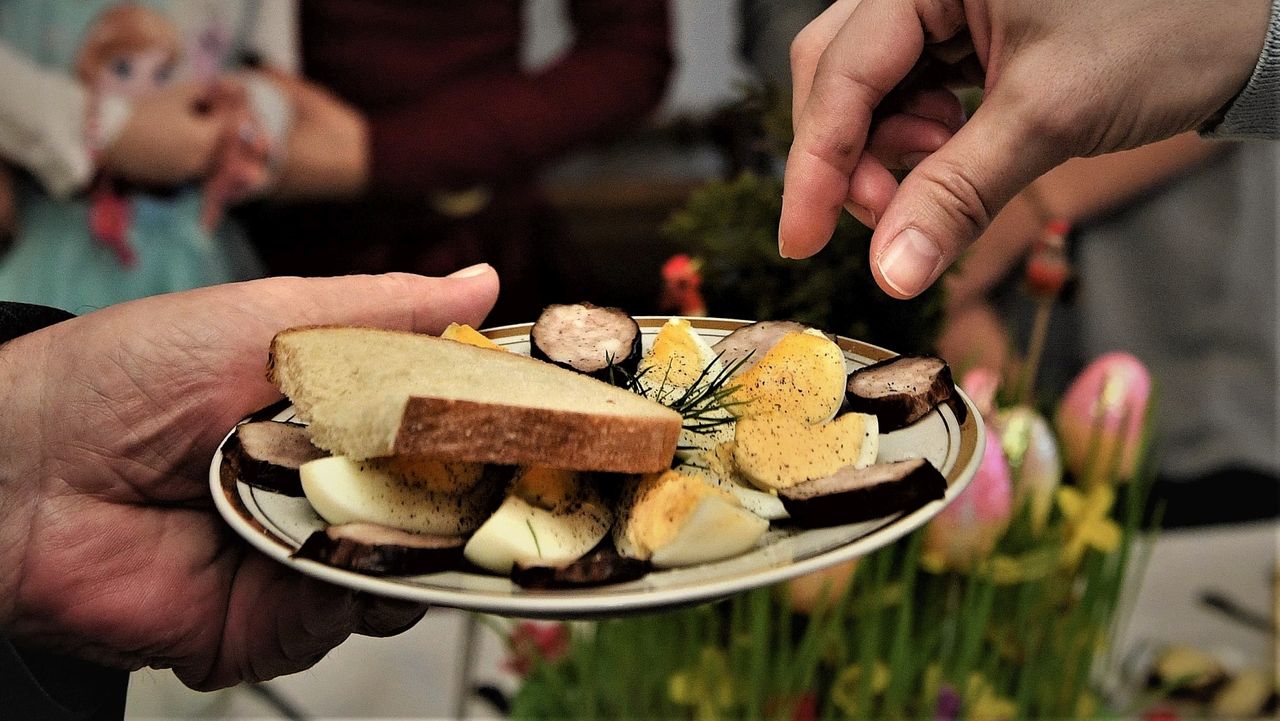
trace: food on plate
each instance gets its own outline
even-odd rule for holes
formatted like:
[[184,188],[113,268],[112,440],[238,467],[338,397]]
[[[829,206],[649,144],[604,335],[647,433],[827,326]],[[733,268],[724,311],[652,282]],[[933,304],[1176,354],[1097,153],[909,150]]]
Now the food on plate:
[[292,496],[303,496],[298,469],[303,463],[327,456],[326,452],[312,445],[307,428],[300,424],[269,421],[242,423],[224,445],[223,452],[231,473],[251,486]]
[[637,392],[654,399],[680,412],[685,422],[678,440],[677,456],[682,459],[696,457],[721,442],[732,439],[734,416],[728,406],[726,395],[731,388],[725,386],[733,369],[722,364],[708,343],[685,318],[672,318],[659,329],[649,351],[642,358],[631,388]]
[[915,510],[930,501],[943,498],[947,487],[946,479],[925,458],[873,465],[863,468],[847,466],[826,477],[801,483],[779,491],[779,497],[793,520],[800,526],[808,528],[823,527],[876,519],[897,513]]
[[847,387],[847,408],[852,411],[873,414],[879,418],[881,432],[889,432],[907,426],[921,419],[940,403],[950,402],[959,421],[963,424],[966,413],[957,393],[949,367],[942,359],[930,356],[901,355],[855,370],[849,377]]
[[657,402],[608,384],[528,357],[487,350],[422,334],[350,327],[315,327],[282,331],[272,341],[268,376],[293,403],[300,417],[310,424],[313,444],[355,459],[402,455],[425,456],[436,460],[545,465],[564,469],[640,473],[668,468],[682,427],[681,415]]
[[651,567],[648,562],[620,555],[611,546],[603,545],[568,564],[558,566],[536,565],[527,566],[517,563],[511,574],[512,581],[523,587],[534,589],[581,588],[626,582],[640,578],[647,574]]
[[539,466],[519,468],[499,508],[473,533],[464,550],[465,557],[473,564],[497,573],[508,574],[516,564],[551,566],[568,564],[584,556],[605,537],[613,523],[613,513],[595,486],[583,474]]
[[745,371],[761,358],[780,340],[788,334],[808,331],[811,327],[792,321],[759,321],[738,328],[720,340],[711,347],[725,365],[741,364],[736,373]]
[[645,475],[633,481],[620,499],[617,522],[613,530],[614,545],[621,555],[648,561],[658,568],[692,565],[721,559],[740,554],[753,547],[768,529],[768,521],[746,510],[731,494],[713,487],[694,477],[672,470],[662,473]]
[[299,469],[306,498],[318,515],[330,524],[370,523],[412,532],[449,536],[469,533],[479,527],[496,507],[505,482],[494,472],[464,493],[435,490],[429,485],[412,481],[388,469],[387,464],[380,460],[358,461],[339,455],[308,462]]
[[[659,328],[646,354],[637,322],[621,310],[583,303],[547,307],[529,333],[532,358],[504,350],[470,326],[451,325],[441,337],[353,327],[315,327],[284,330],[271,343],[268,375],[291,400],[300,423],[245,423],[226,443],[223,471],[242,480],[304,495],[318,516],[331,525],[309,537],[295,555],[363,573],[398,576],[469,567],[506,575],[526,588],[577,588],[636,579],[648,571],[715,562],[758,547],[773,523],[805,528],[864,521],[914,509],[945,494],[946,480],[925,460],[875,465],[884,423],[911,423],[935,404],[957,398],[945,364],[929,358],[901,357],[847,375],[844,351],[821,331],[793,322],[763,322],[742,327],[712,347],[687,319],[672,318]],[[876,411],[840,413],[842,404],[858,402]]]
[[365,461],[360,464],[373,467],[399,478],[412,485],[420,486],[430,491],[452,494],[468,492],[486,480],[491,482],[496,474],[501,482],[510,476],[510,472],[502,467],[479,463],[461,462],[450,463],[417,456],[393,456]]
[[823,423],[834,418],[843,403],[847,378],[844,355],[838,345],[817,331],[785,334],[748,369],[734,377],[731,382],[735,389],[731,396],[730,410],[740,417],[768,414],[783,414],[808,425]]
[[734,496],[746,509],[767,520],[774,521],[787,518],[787,513],[780,500],[774,493],[759,490],[745,481],[737,471],[732,459],[733,444],[730,440],[717,446],[703,456],[681,464],[674,469],[687,475],[696,477]]
[[551,305],[544,309],[532,327],[530,334],[531,357],[550,362],[556,365],[620,385],[630,380],[636,372],[641,355],[641,333],[637,322],[629,315],[617,308],[597,306],[589,303]]
[[825,424],[811,425],[785,414],[775,413],[741,418],[736,425],[733,461],[738,471],[755,486],[764,490],[779,490],[807,481],[829,476],[845,466],[866,467],[874,463],[878,449],[877,417],[859,413],[847,413]]
[[640,360],[638,384],[648,395],[661,402],[677,397],[707,377],[714,377],[720,369],[715,352],[687,319],[673,318],[663,325],[655,337],[650,351]]
[[368,523],[349,523],[328,526],[312,533],[295,553],[293,557],[313,560],[340,568],[376,575],[404,575],[429,573],[459,568],[462,564],[462,552],[465,539],[460,536],[442,536],[413,533]]
[[478,331],[466,324],[450,323],[441,334],[441,338],[477,347],[495,350],[505,350],[499,345]]

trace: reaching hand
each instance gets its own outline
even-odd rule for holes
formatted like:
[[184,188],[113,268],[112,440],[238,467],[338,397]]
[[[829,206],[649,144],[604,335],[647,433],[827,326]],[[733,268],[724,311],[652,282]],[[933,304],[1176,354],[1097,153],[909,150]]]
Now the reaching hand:
[[171,667],[186,684],[203,690],[306,669],[351,633],[388,636],[414,622],[424,609],[410,604],[379,601],[299,575],[241,544],[214,513],[207,485],[207,466],[219,441],[240,418],[280,397],[264,376],[271,336],[285,327],[309,324],[355,324],[438,332],[449,320],[478,324],[493,305],[499,283],[491,267],[483,266],[441,280],[401,274],[320,279],[279,278],[203,289],[122,304],[47,328],[0,347],[0,386],[9,389],[0,421],[0,632],[24,642],[119,667]]
[[[827,244],[842,207],[875,229],[871,245],[872,270],[882,288],[895,297],[909,298],[924,290],[976,238],[1008,200],[1037,177],[1071,157],[1096,155],[1140,145],[1202,126],[1244,87],[1261,52],[1270,7],[1266,0],[1073,0],[840,0],[802,31],[792,46],[795,139],[787,163],[779,243],[784,257],[807,258]],[[961,77],[984,88],[982,106],[963,125],[958,103],[942,86]],[[913,168],[899,186],[889,168]]]

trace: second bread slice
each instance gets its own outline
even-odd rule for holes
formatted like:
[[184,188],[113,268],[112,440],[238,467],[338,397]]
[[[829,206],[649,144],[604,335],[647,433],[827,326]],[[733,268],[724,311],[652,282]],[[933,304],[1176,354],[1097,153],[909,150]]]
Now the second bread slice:
[[311,426],[312,441],[322,448],[357,459],[395,455],[421,455],[439,460],[542,465],[572,470],[632,473],[652,472],[669,468],[683,421],[677,412],[625,390],[524,356],[474,347],[421,334],[352,327],[313,327],[282,331],[272,341],[268,375]]

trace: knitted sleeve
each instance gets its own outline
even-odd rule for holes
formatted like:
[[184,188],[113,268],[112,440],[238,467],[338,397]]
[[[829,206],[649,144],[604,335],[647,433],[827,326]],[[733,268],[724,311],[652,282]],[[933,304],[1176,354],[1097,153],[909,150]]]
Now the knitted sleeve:
[[1227,108],[1221,122],[1204,130],[1204,136],[1214,138],[1247,138],[1280,139],[1280,0],[1272,0],[1272,7],[1268,30],[1262,52],[1246,87]]

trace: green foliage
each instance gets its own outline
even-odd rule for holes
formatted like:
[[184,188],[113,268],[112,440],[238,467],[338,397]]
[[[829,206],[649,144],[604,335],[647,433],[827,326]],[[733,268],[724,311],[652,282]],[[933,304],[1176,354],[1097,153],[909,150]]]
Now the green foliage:
[[703,289],[711,315],[759,320],[790,319],[904,352],[929,351],[941,323],[942,295],[939,284],[911,302],[892,299],[875,286],[868,264],[870,231],[848,215],[843,215],[829,246],[809,260],[785,260],[778,255],[777,229],[781,211],[782,183],[777,179],[746,173],[731,181],[713,182],[695,192],[684,209],[673,214],[664,228],[664,234],[691,255],[702,260]]
[[[1144,543],[1143,513],[1156,468],[1144,445],[1138,478],[1121,485],[1117,467],[1100,477],[1101,486],[1059,488],[1057,504],[1042,527],[1034,521],[1029,503],[1023,503],[991,552],[972,568],[946,571],[931,564],[923,529],[860,560],[851,584],[805,613],[793,609],[786,585],[754,590],[720,603],[655,615],[572,625],[569,649],[565,657],[537,663],[513,699],[512,719],[686,719],[696,721],[827,719],[996,721],[1018,719],[1110,718],[1095,681],[1117,676],[1108,644],[1126,619],[1121,600],[1127,578],[1141,577],[1151,545]],[[1115,525],[1116,543],[1089,543],[1077,557],[1069,548],[1089,525]],[[1065,494],[1104,499],[1097,518],[1062,500]],[[1098,457],[1099,442],[1095,439],[1089,456]]]
[[[1089,679],[1113,632],[1123,579],[1134,564],[1142,565],[1139,522],[1149,478],[1131,489],[1113,510],[1123,534],[1119,549],[1109,552],[1089,549],[1078,567],[1061,567],[1057,559],[1070,521],[1057,513],[1046,532],[1033,533],[1028,513],[1020,513],[992,556],[1021,566],[1027,575],[1011,578],[987,564],[967,573],[926,571],[921,567],[922,531],[861,560],[852,583],[840,597],[806,615],[792,611],[785,586],[758,589],[717,604],[651,616],[573,625],[570,651],[563,660],[536,665],[515,696],[510,716],[515,719],[689,719],[693,721],[793,719],[796,707],[809,697],[820,719],[936,719],[941,701],[949,695],[963,704],[956,719],[1091,719],[1104,712]],[[1036,558],[1049,560],[1038,572]]]

